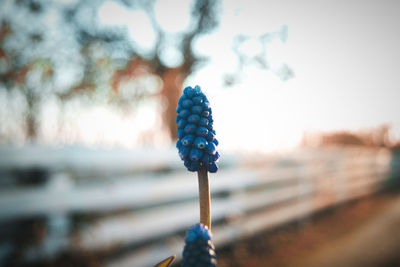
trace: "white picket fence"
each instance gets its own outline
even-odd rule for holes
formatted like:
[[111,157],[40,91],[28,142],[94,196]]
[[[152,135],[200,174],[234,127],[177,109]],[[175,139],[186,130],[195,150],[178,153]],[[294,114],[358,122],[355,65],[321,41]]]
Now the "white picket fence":
[[[179,259],[183,246],[183,233],[191,225],[197,222],[199,217],[197,178],[196,174],[185,171],[174,150],[154,151],[99,151],[83,152],[48,150],[32,148],[31,154],[37,155],[37,159],[14,151],[9,152],[9,158],[0,160],[0,167],[5,168],[15,164],[20,168],[39,165],[54,171],[48,185],[34,188],[18,188],[3,190],[0,195],[0,222],[26,216],[47,216],[49,220],[49,236],[48,241],[35,248],[39,256],[69,248],[92,251],[119,250],[126,252],[106,262],[110,266],[151,266],[174,253]],[[323,208],[376,192],[388,176],[392,162],[396,160],[388,150],[360,148],[328,148],[303,150],[277,155],[229,155],[221,161],[222,168],[217,174],[210,174],[212,200],[213,240],[217,247],[281,224],[305,217]],[[103,214],[124,210],[116,215],[104,216],[83,229],[70,233],[68,229],[70,216],[74,214],[96,213]],[[74,182],[68,170],[73,170],[80,175],[109,176],[116,172],[113,179],[107,179],[98,184]],[[64,231],[59,231],[60,225],[64,226]],[[163,169],[169,172],[156,172]]]

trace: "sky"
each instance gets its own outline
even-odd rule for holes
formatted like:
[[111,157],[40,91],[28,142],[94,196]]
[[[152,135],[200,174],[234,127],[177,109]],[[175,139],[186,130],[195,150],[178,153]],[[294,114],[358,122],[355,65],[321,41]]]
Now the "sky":
[[[249,134],[257,141],[247,145],[254,149],[260,147],[270,150],[293,146],[299,142],[304,131],[329,131],[346,129],[355,130],[372,127],[385,123],[391,123],[395,137],[400,137],[400,120],[398,104],[400,97],[399,84],[400,54],[398,50],[400,43],[400,2],[392,1],[352,1],[266,1],[261,5],[245,2],[226,10],[224,17],[230,18],[222,23],[221,28],[240,28],[244,31],[257,35],[265,29],[278,29],[282,25],[288,25],[288,40],[277,49],[277,55],[273,55],[274,60],[286,62],[294,71],[296,77],[283,83],[271,74],[251,69],[247,70],[243,82],[232,90],[228,90],[216,97],[216,118],[220,117],[222,121],[217,123],[231,144],[243,137],[243,132],[235,133],[233,125],[240,124],[250,130]],[[213,77],[213,67],[209,66],[197,73],[193,83],[200,83],[208,77]],[[222,69],[224,59],[217,63]],[[241,109],[237,109],[237,102],[241,102]],[[274,53],[273,46],[270,53]]]

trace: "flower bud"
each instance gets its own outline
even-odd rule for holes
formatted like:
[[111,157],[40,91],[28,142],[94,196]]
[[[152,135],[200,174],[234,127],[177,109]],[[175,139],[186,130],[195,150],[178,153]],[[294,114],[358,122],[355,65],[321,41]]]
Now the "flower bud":
[[176,110],[177,114],[176,120],[178,129],[177,133],[178,139],[177,146],[180,158],[184,161],[185,167],[190,171],[196,171],[203,167],[207,169],[210,172],[216,172],[218,169],[217,162],[219,158],[219,153],[217,153],[216,148],[218,142],[215,138],[215,131],[213,127],[213,121],[212,110],[209,101],[199,86],[191,87],[189,86],[184,89],[182,94],[178,101],[178,105]]

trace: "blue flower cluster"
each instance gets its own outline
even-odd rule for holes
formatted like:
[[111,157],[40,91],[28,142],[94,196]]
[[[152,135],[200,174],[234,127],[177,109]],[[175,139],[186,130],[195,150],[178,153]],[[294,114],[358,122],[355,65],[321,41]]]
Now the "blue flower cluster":
[[215,248],[211,241],[211,234],[207,227],[201,224],[196,224],[189,229],[186,234],[185,242],[185,246],[183,252],[182,267],[191,266],[217,267]]
[[211,234],[209,230],[208,231],[208,227],[202,224],[196,224],[192,226],[191,226],[187,232],[186,231],[185,242],[188,243],[192,243],[199,239],[205,240],[206,241],[211,240]]
[[179,151],[179,155],[182,160],[189,171],[197,171],[204,166],[209,172],[213,173],[217,172],[218,168],[217,162],[220,156],[216,149],[218,142],[215,136],[215,131],[213,128],[213,123],[212,112],[209,101],[198,85],[193,88],[189,86],[184,89],[183,93],[178,102],[178,105],[176,110],[178,114],[176,119],[178,131],[178,140],[176,145]]

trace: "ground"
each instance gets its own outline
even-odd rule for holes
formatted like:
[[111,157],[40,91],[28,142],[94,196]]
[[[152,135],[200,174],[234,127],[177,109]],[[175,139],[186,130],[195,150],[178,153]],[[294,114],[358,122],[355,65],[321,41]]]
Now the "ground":
[[251,266],[361,266],[400,266],[400,256],[398,252],[400,248],[400,232],[397,228],[400,224],[400,195],[395,193],[383,193],[354,201],[341,206],[331,208],[300,222],[292,223],[247,239],[232,245],[217,250],[218,262],[218,267]]

